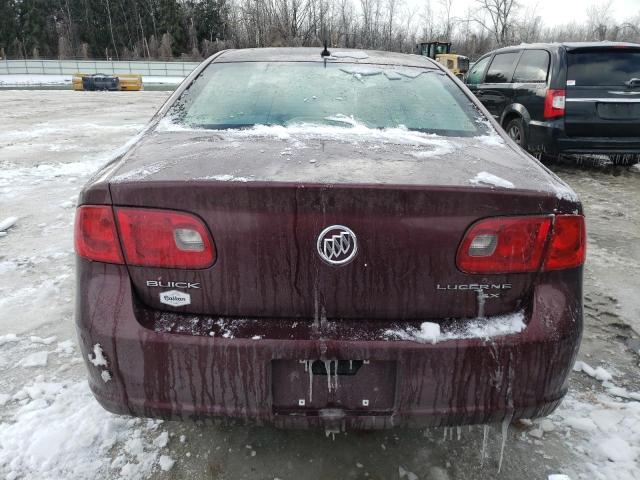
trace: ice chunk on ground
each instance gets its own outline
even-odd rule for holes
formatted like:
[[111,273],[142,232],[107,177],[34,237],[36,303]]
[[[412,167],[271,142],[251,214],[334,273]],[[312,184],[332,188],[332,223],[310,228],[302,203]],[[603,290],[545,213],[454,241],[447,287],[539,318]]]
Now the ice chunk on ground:
[[633,461],[637,454],[637,448],[631,447],[627,441],[619,437],[610,437],[600,441],[600,452],[604,454],[609,461],[616,462],[626,462]]
[[550,419],[546,418],[540,422],[540,427],[544,433],[546,433],[551,432],[555,430],[555,425]]
[[577,430],[588,432],[593,431],[597,429],[597,427],[593,421],[589,418],[571,417],[565,419],[565,423],[572,429]]
[[40,337],[36,336],[30,336],[30,341],[33,343],[41,344],[45,345],[49,345],[56,341],[57,337],[56,336],[52,336],[45,338]]
[[5,231],[9,229],[11,227],[18,221],[18,217],[12,216],[10,216],[1,221],[0,222],[0,231]]
[[160,448],[163,448],[168,444],[169,438],[168,432],[164,431],[166,432],[162,432],[159,436],[155,438],[153,442],[154,446],[156,446]]
[[510,189],[516,187],[513,183],[507,180],[487,172],[482,171],[477,174],[473,179],[469,180],[470,183],[477,185],[487,185],[499,187],[506,188]]
[[602,382],[607,382],[612,380],[613,378],[612,374],[602,367],[593,368],[585,362],[581,361],[577,361],[574,365],[573,370],[579,372],[581,371],[594,378]]
[[56,349],[56,353],[61,354],[69,355],[73,354],[74,350],[74,343],[73,341],[69,339],[62,342],[59,342]]
[[43,367],[47,365],[48,355],[48,351],[42,351],[36,352],[31,354],[24,358],[18,364],[23,367]]
[[528,434],[529,435],[535,438],[540,439],[543,437],[544,433],[542,429],[541,428],[537,428],[529,431]]
[[631,392],[626,389],[627,388],[619,387],[610,384],[605,385],[607,392],[611,395],[632,400],[640,401],[640,392]]
[[551,474],[548,476],[548,480],[571,480],[570,477],[564,474]]
[[161,455],[158,462],[160,467],[163,471],[168,471],[172,468],[175,463],[175,459],[174,461],[171,457],[165,455]]
[[9,333],[11,334],[0,335],[0,346],[5,345],[3,344],[17,342],[21,339],[15,334]]
[[94,345],[93,352],[93,356],[90,354],[88,354],[88,358],[91,363],[95,366],[109,366],[103,352],[101,345],[98,343]]
[[104,382],[106,383],[110,381],[112,379],[110,371],[104,370],[101,372],[101,377]]

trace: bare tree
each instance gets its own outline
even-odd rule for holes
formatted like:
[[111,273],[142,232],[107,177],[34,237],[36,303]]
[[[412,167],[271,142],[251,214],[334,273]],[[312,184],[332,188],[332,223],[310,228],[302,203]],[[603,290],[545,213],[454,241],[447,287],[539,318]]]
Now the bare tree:
[[452,12],[453,0],[440,0],[440,4],[442,12],[443,21],[443,25],[442,34],[443,39],[448,41],[451,38],[453,25],[453,19],[451,15]]
[[593,4],[587,8],[587,25],[591,33],[596,39],[601,41],[605,40],[612,35],[612,30],[615,29],[612,17],[612,8],[613,0],[610,0],[596,4]]
[[509,41],[512,28],[513,14],[518,5],[515,0],[476,0],[482,9],[482,13],[488,14],[490,18],[490,22],[485,21],[484,17],[479,17],[475,19],[481,26],[493,34],[495,41],[498,46],[505,46]]

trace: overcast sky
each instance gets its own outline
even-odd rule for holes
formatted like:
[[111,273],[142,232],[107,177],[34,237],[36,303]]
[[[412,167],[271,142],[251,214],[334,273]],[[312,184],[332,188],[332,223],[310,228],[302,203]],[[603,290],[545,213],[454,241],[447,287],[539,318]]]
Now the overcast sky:
[[[589,6],[595,3],[602,5],[603,1],[583,0],[520,0],[521,11],[536,9],[536,14],[542,17],[544,24],[548,26],[572,22],[581,23],[586,21],[586,11]],[[612,7],[612,15],[619,23],[640,14],[640,0],[613,0]],[[478,3],[474,0],[453,0],[453,16],[465,17],[466,11],[469,7],[476,8]],[[405,0],[408,5],[423,6],[426,0]],[[439,0],[431,0],[431,5],[435,15],[441,6]]]

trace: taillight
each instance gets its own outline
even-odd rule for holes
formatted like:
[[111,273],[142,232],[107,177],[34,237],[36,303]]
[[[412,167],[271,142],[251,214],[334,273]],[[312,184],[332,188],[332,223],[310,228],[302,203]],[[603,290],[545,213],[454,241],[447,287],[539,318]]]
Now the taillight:
[[116,208],[116,214],[125,260],[128,265],[196,269],[207,268],[214,263],[216,255],[215,247],[207,228],[200,219],[193,215],[186,213],[166,210],[131,208]]
[[565,102],[566,96],[564,89],[549,89],[546,94],[544,104],[544,110],[543,114],[545,119],[550,119],[564,116],[565,112]]
[[555,270],[576,267],[584,263],[586,237],[583,217],[579,215],[499,217],[482,220],[471,226],[465,235],[458,249],[456,261],[458,268],[466,273],[485,274],[532,272],[540,270]]
[[468,231],[463,240],[458,251],[457,260],[458,268],[467,273],[492,273],[525,272],[535,271],[539,269],[542,263],[545,244],[552,220],[551,215],[542,217],[501,217],[482,220],[473,225]]
[[577,267],[584,263],[586,256],[586,231],[584,217],[580,215],[559,215],[555,217],[552,236],[543,269],[546,270],[556,270]]
[[108,263],[123,264],[123,259],[119,243],[114,218],[111,206],[80,206],[76,212],[74,238],[75,251],[78,255],[91,260]]

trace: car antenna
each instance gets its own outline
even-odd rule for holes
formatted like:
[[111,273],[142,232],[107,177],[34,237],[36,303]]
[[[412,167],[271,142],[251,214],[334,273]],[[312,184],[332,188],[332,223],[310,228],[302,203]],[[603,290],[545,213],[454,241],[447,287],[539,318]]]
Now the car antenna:
[[331,56],[331,53],[328,51],[327,46],[327,41],[325,38],[324,43],[324,49],[321,53],[321,57],[323,58]]

